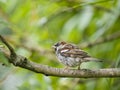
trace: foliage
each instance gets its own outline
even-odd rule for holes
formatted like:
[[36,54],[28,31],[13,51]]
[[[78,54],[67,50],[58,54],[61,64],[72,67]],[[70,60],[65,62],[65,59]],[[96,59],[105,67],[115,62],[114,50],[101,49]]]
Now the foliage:
[[[95,1],[89,0],[33,0],[0,0],[0,34],[5,36],[8,42],[12,44],[16,50],[16,52],[22,55],[27,57],[31,60],[38,63],[45,64],[51,66],[61,68],[65,67],[56,60],[54,53],[50,51],[52,50],[51,46],[58,41],[66,41],[71,43],[80,44],[84,42],[93,42],[100,38],[108,35],[112,35],[115,32],[119,31],[120,21],[120,0],[93,0]],[[43,75],[34,73],[30,71],[19,68],[14,67],[8,63],[2,54],[0,52],[0,90],[44,90],[84,90],[119,90],[120,88],[119,84],[120,80],[112,78],[112,79],[108,78],[92,79],[84,79],[62,78],[45,76]],[[118,39],[113,41],[94,46],[91,48],[85,48],[85,50],[91,54],[92,56],[104,59],[104,61],[102,64],[98,63],[86,63],[82,64],[82,68],[92,68],[90,69],[102,68],[119,67],[120,55],[120,40]],[[3,61],[6,65],[4,66],[2,65]]]

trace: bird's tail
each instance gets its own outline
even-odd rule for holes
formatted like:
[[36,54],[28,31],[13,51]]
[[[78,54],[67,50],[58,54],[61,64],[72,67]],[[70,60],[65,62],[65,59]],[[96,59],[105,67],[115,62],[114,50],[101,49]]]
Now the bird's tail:
[[86,60],[84,61],[89,61],[100,62],[104,62],[101,60],[96,58],[90,57],[84,58]]

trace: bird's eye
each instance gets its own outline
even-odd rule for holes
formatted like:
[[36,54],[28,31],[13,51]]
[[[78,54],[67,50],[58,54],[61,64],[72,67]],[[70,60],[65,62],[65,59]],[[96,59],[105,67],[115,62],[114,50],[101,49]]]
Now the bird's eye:
[[59,43],[57,43],[53,46],[59,46]]

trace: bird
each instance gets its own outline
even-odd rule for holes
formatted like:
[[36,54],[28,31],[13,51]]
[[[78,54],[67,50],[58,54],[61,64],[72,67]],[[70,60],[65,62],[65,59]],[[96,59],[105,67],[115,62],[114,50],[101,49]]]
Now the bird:
[[94,61],[97,62],[102,62],[102,60],[100,60],[91,56],[86,52],[85,51],[80,49],[77,45],[65,42],[66,41],[60,41],[56,43],[52,46],[54,49],[59,62],[60,62],[66,66],[66,68],[71,67],[77,67],[78,65],[78,69],[80,69],[80,65],[84,62]]

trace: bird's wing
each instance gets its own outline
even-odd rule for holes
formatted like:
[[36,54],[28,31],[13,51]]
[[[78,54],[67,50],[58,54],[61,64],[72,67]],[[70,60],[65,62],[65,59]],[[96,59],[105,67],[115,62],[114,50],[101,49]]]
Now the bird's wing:
[[72,57],[77,58],[77,57],[81,58],[90,57],[87,52],[84,51],[79,49],[70,49],[72,50],[67,50],[63,52],[61,52],[61,56],[62,55],[66,57]]

